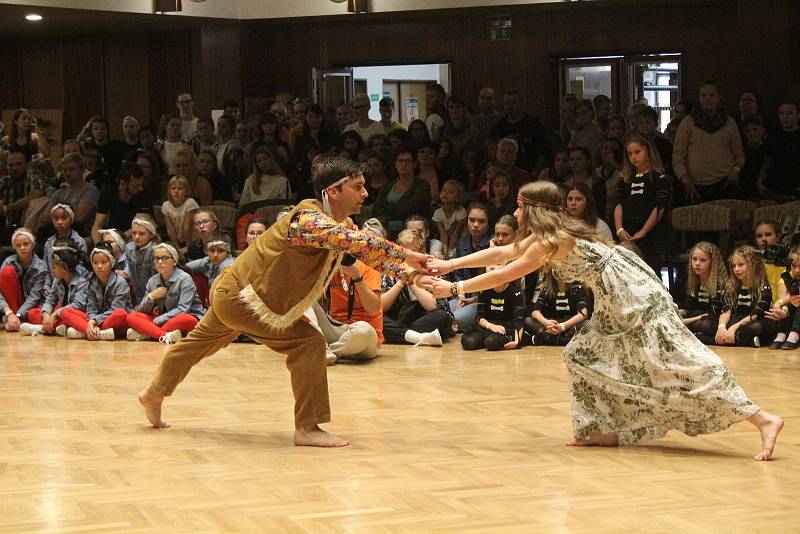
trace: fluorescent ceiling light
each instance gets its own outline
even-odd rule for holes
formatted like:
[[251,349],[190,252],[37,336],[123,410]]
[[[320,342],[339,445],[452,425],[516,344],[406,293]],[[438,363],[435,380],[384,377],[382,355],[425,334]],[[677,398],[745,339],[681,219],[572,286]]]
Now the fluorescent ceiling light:
[[42,20],[43,17],[41,15],[34,13],[30,13],[25,16],[26,20],[33,22],[37,22]]

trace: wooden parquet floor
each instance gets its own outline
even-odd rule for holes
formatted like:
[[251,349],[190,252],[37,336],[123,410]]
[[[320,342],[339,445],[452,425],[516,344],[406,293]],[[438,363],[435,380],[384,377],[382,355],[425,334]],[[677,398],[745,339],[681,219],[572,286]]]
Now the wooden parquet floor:
[[570,435],[569,406],[560,348],[540,348],[501,353],[465,353],[455,341],[442,348],[384,347],[380,359],[364,365],[340,364],[328,370],[334,420],[327,429],[352,440],[351,447],[332,450],[292,447],[292,405],[288,375],[281,356],[254,344],[235,344],[197,366],[164,407],[171,429],[149,429],[134,394],[149,381],[165,349],[157,343],[75,341],[1,333],[0,350],[0,532],[6,533],[327,532],[694,532],[800,532],[800,426],[797,389],[800,382],[800,352],[723,348],[720,353],[751,397],[767,409],[784,416],[787,424],[773,462],[757,463],[749,459],[760,447],[759,435],[746,422],[714,435],[692,438],[674,432],[661,441],[624,449],[580,449],[563,446]]

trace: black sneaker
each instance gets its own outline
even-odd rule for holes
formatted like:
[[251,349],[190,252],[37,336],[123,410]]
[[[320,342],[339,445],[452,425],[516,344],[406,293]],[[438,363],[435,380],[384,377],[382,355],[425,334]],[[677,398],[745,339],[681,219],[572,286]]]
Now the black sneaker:
[[784,342],[775,340],[777,341],[772,342],[768,348],[771,350],[781,350],[784,344]]
[[792,342],[787,341],[783,343],[782,349],[785,350],[793,350],[799,347],[800,343],[796,342],[792,343]]

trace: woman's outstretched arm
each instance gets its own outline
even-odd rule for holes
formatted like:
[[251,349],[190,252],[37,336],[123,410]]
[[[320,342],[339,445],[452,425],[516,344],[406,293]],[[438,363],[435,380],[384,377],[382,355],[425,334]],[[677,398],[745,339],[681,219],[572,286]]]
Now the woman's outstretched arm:
[[440,276],[459,269],[484,267],[488,266],[505,264],[520,257],[533,240],[532,236],[523,240],[518,248],[515,248],[513,244],[501,246],[495,246],[462,257],[454,258],[450,260],[438,260],[432,259],[428,261],[428,269],[434,275]]

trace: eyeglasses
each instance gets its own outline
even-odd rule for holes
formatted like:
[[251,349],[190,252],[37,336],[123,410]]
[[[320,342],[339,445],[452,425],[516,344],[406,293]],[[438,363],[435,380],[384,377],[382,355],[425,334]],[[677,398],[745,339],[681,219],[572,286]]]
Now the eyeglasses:
[[213,222],[211,219],[205,219],[203,220],[195,221],[194,224],[196,227],[199,227],[210,224]]
[[154,256],[154,262],[165,262],[173,259],[172,256]]

